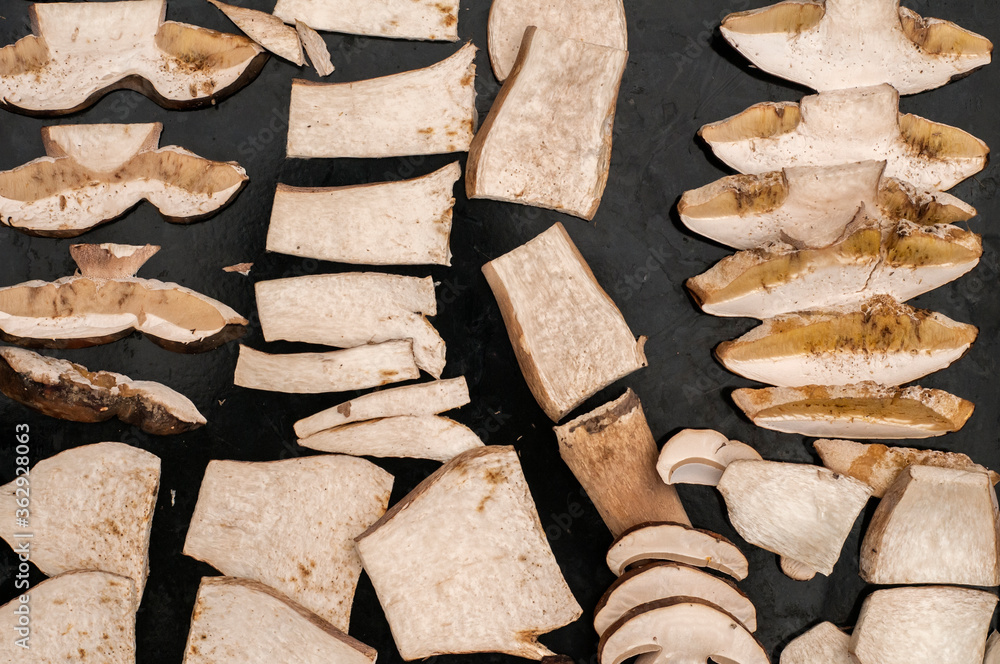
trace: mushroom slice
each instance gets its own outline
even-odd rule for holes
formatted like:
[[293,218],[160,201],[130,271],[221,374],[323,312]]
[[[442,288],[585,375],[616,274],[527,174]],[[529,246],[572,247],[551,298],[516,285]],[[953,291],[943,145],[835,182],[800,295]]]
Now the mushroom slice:
[[1000,632],[994,630],[987,640],[983,662],[983,664],[1000,664]]
[[415,363],[410,340],[384,342],[324,353],[269,354],[241,345],[233,382],[238,386],[267,391],[305,394],[359,390],[420,377]]
[[249,580],[223,577],[204,577],[199,587],[184,656],[184,664],[269,664],[275,662],[275,653],[293,653],[296,664],[374,664],[377,654],[374,649],[354,639],[293,601],[265,586]]
[[602,636],[598,650],[599,664],[619,664],[639,654],[650,653],[640,660],[652,664],[694,663],[723,662],[735,664],[768,664],[769,660],[762,646],[736,618],[717,607],[698,598],[679,597],[659,600],[640,605],[626,613]]
[[522,373],[535,399],[550,418],[557,422],[596,392],[647,364],[643,349],[646,337],[635,338],[619,310],[597,281],[586,262],[561,224],[557,224],[520,247],[485,264],[482,269],[497,300]]
[[734,544],[721,535],[675,523],[650,523],[637,526],[627,531],[617,538],[610,548],[606,559],[610,570],[620,577],[628,566],[640,562],[659,560],[669,560],[699,567],[706,567],[722,572],[742,581],[748,574],[748,561]]
[[128,0],[117,2],[65,2],[33,4],[29,10],[34,33],[0,50],[0,106],[31,115],[51,116],[72,113],[91,106],[107,92],[124,88],[138,91],[166,108],[197,108],[213,104],[253,80],[269,56],[248,38],[165,20],[166,0]]
[[315,434],[298,440],[299,445],[320,451],[358,456],[423,458],[446,462],[462,452],[484,445],[479,437],[469,428],[450,419],[431,415],[389,417],[363,422],[349,424]]
[[106,371],[92,372],[81,366],[64,360],[46,357],[25,349],[2,347],[0,351],[0,392],[18,402],[52,417],[76,422],[101,422],[115,417],[154,435],[176,434],[198,428],[207,422],[192,402],[181,394],[159,383],[148,381],[134,381],[127,376]]
[[874,664],[968,664],[982,661],[991,619],[998,599],[994,594],[974,589],[938,586],[883,588],[870,594],[863,603],[850,643],[850,652],[858,661]]
[[761,460],[760,454],[749,445],[733,440],[714,430],[704,430],[686,429],[671,437],[662,447],[656,466],[658,473],[665,484],[696,484],[713,486],[717,485],[729,463],[739,459]]
[[879,503],[861,545],[860,574],[865,581],[879,585],[902,584],[934,584],[1000,586],[1000,535],[997,528],[998,511],[997,500],[989,475],[982,472],[927,466],[911,465],[901,472]]
[[912,308],[887,296],[877,296],[856,308],[852,307],[830,310],[784,314],[768,320],[738,339],[720,344],[715,351],[720,362],[730,371],[753,380],[777,386],[800,386],[813,384],[844,385],[872,380],[887,385],[898,385],[910,382],[946,367],[963,355],[975,340],[978,333],[977,327],[956,322],[941,314]]
[[54,662],[99,662],[103,664],[134,664],[136,660],[135,627],[136,595],[134,583],[129,578],[98,571],[72,571],[46,580],[0,607],[0,627],[6,636],[0,643],[0,658],[7,662],[43,663]]
[[864,444],[847,440],[820,439],[814,442],[813,446],[821,458],[823,465],[837,473],[849,475],[864,482],[872,487],[874,497],[881,498],[903,470],[909,465],[932,466],[988,473],[992,484],[1000,482],[1000,475],[974,462],[965,454],[932,450],[921,450],[897,446],[889,447],[882,444]]
[[759,9],[730,14],[722,21],[721,32],[730,43],[760,69],[817,90],[835,90],[888,83],[905,95],[939,87],[991,62],[992,45],[989,40],[946,21],[923,18],[900,5],[899,0],[820,0],[782,3]]
[[829,622],[822,622],[794,639],[783,649],[780,658],[780,664],[855,664],[855,660],[851,656],[849,652],[850,636]]
[[725,499],[731,523],[745,540],[755,545],[801,564],[827,577],[832,572],[848,535],[871,494],[871,488],[859,480],[838,474],[819,466],[759,460],[736,460],[729,464],[718,484],[718,489]]
[[[160,459],[151,453],[120,443],[107,442],[72,448],[37,463],[30,470],[30,526],[15,527],[13,517],[0,523],[0,537],[16,549],[24,533],[30,534],[31,562],[48,576],[76,570],[99,570],[127,577],[134,581],[136,606],[141,597],[147,576],[150,533],[160,478]],[[0,487],[0,508],[12,515],[18,507],[17,502],[25,493],[24,483],[16,480]]]
[[596,214],[607,180],[612,144],[612,130],[619,86],[628,57],[628,51],[571,39],[531,26],[525,30],[518,57],[483,126],[472,142],[467,165],[466,190],[469,198],[484,198],[554,209],[589,220]]
[[292,86],[286,156],[299,158],[340,157],[370,158],[435,154],[467,151],[472,140],[476,122],[475,57],[477,48],[470,42],[446,59],[426,68],[373,79],[346,83],[317,83],[294,79]]
[[720,159],[742,173],[763,173],[777,170],[791,163],[803,166],[830,166],[867,160],[887,160],[885,174],[924,189],[946,190],[985,168],[989,150],[985,143],[961,130],[898,111],[899,93],[887,84],[873,87],[832,91],[804,97],[799,104],[788,102],[768,102],[753,106],[737,116],[705,126],[699,132]]
[[426,479],[373,526],[356,538],[358,551],[383,608],[402,659],[408,661],[444,654],[495,652],[539,660],[553,653],[537,642],[536,637],[577,620],[582,612],[568,587],[546,539],[514,448],[490,445],[460,454]]
[[260,582],[286,595],[340,630],[348,630],[355,591],[362,567],[352,541],[386,512],[394,477],[366,460],[340,455],[323,455],[270,462],[211,461],[207,467],[182,553],[209,564],[227,575]]
[[300,188],[279,184],[275,195],[267,237],[267,251],[353,264],[383,265],[426,264],[451,265],[449,243],[454,202],[453,189],[462,172],[457,161],[428,175],[409,180],[327,188]]
[[807,436],[887,439],[926,438],[960,430],[975,409],[972,403],[944,391],[913,386],[904,388],[884,386],[869,382],[843,386],[809,386],[789,388],[736,389],[732,396],[735,403],[757,426],[781,432],[802,434]]
[[352,0],[277,0],[273,13],[287,23],[304,21],[317,30],[369,36],[417,40],[442,41],[458,41],[458,18],[459,0],[386,0],[359,3]]
[[301,43],[295,29],[288,26],[278,17],[264,12],[236,6],[213,0],[207,0],[221,11],[243,32],[255,42],[269,51],[299,66],[305,65],[305,61]]
[[299,39],[311,63],[321,77],[329,76],[335,69],[327,46],[322,36],[301,20],[296,20],[294,24]]
[[920,189],[894,178],[882,176],[886,163],[881,160],[829,166],[798,166],[761,174],[728,176],[701,188],[685,192],[677,206],[681,220],[689,229],[736,249],[753,249],[769,243],[784,242],[800,248],[820,248],[838,241],[862,205],[878,217],[883,225],[893,225],[904,219],[922,225],[962,222],[976,215],[975,209],[950,194]]
[[734,617],[750,632],[757,631],[756,611],[752,603],[732,582],[709,574],[697,568],[672,562],[655,562],[626,572],[616,580],[599,601],[595,612],[594,625],[598,634],[603,636],[613,624],[629,611],[643,604],[661,599],[680,597],[695,597],[718,607]]

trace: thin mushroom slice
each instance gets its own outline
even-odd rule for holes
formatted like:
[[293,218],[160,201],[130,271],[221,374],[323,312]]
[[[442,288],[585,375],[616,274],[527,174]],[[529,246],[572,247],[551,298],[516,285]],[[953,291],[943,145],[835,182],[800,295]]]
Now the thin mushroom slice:
[[992,46],[989,40],[947,21],[927,19],[900,5],[899,0],[819,0],[786,2],[759,9],[730,14],[722,21],[721,34],[741,53],[762,70],[820,91],[889,84],[904,94],[911,94],[939,87],[990,63]]
[[326,452],[360,456],[424,458],[445,462],[468,450],[483,446],[483,442],[476,433],[467,427],[447,418],[430,415],[418,416],[399,416],[349,424],[315,434],[297,441],[300,446]]
[[794,639],[782,650],[779,664],[856,664],[849,652],[850,636],[829,622],[822,622]]
[[359,35],[415,40],[442,41],[458,41],[458,0],[385,0],[359,3],[352,0],[277,0],[273,13],[287,23],[304,21],[317,30]]
[[608,551],[606,561],[612,572],[619,576],[631,565],[644,561],[669,560],[699,567],[706,567],[722,572],[742,581],[749,574],[748,561],[735,545],[721,535],[675,523],[650,523],[637,526],[627,531],[617,538]]
[[327,46],[322,36],[303,21],[295,20],[295,27],[298,37],[312,65],[321,77],[325,77],[331,74],[335,69]]
[[885,174],[923,189],[947,190],[986,167],[989,150],[985,143],[961,130],[898,111],[899,93],[888,85],[832,91],[804,97],[799,104],[788,102],[769,102],[753,106],[732,118],[704,126],[699,133],[720,159],[741,173],[763,173],[778,170],[791,163],[802,166],[827,166],[869,160],[887,161]]
[[268,13],[236,6],[213,0],[207,0],[221,11],[243,32],[255,42],[272,53],[300,66],[304,65],[305,61],[301,43],[296,30],[286,25],[280,18]]
[[707,430],[684,429],[669,439],[661,449],[656,468],[664,483],[669,484],[695,484],[716,486],[727,466],[732,462],[739,459],[761,459],[760,454],[750,446],[739,441],[731,440],[717,431]]
[[994,630],[987,640],[983,663],[984,664],[1000,664],[1000,632]]

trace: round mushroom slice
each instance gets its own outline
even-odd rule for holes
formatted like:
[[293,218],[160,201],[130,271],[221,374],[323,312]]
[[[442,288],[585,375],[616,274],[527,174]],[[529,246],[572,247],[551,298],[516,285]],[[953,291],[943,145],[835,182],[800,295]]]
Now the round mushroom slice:
[[732,616],[703,600],[687,597],[660,600],[644,604],[628,612],[610,628],[600,641],[598,655],[600,664],[618,664],[637,655],[646,655],[639,660],[646,664],[676,663],[691,664],[711,660],[728,664],[768,664],[769,660],[761,644]]
[[748,561],[734,544],[721,535],[676,523],[662,522],[640,524],[626,531],[616,539],[610,548],[606,558],[609,567],[618,577],[629,565],[642,561],[669,560],[699,567],[709,567],[742,581],[748,574]]
[[695,484],[716,486],[723,473],[730,462],[740,459],[761,460],[761,456],[751,447],[741,442],[729,439],[717,431],[706,429],[685,429],[668,440],[662,448],[657,464],[657,470],[665,484]]

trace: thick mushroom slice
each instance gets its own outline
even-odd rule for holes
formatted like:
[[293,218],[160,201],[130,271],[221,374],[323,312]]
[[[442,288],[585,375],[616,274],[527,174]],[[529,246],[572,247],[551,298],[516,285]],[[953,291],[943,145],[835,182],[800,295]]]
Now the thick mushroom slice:
[[347,83],[317,83],[294,79],[292,86],[286,156],[299,158],[342,157],[373,158],[463,152],[469,150],[477,120],[475,104],[475,46],[468,43],[448,58],[426,68],[378,78]]
[[837,474],[820,466],[756,460],[737,460],[729,464],[718,484],[718,489],[725,499],[731,523],[745,540],[751,543],[826,576],[831,574],[852,527],[871,494],[871,487],[851,477]]
[[514,449],[508,446],[488,446],[462,453],[433,473],[367,531],[357,538],[357,549],[387,617],[396,645],[403,659],[409,661],[441,654],[497,652],[538,660],[553,653],[537,642],[536,637],[576,620],[582,612],[567,585],[547,541]]
[[699,567],[707,567],[727,574],[738,580],[744,579],[749,574],[748,561],[734,544],[721,535],[675,523],[651,523],[640,525],[628,530],[616,539],[608,551],[606,561],[612,572],[619,576],[631,565],[641,562],[664,560],[679,562]]
[[646,337],[635,338],[618,308],[602,288],[562,225],[558,223],[527,243],[485,264],[482,269],[497,300],[522,373],[535,399],[550,418],[557,422],[596,392],[647,364],[643,349]]
[[972,403],[944,391],[913,386],[904,388],[890,387],[869,382],[843,386],[809,386],[793,388],[736,389],[732,395],[734,402],[757,426],[777,431],[820,437],[836,437],[870,439],[896,439],[933,437],[960,430],[975,409]]
[[886,160],[885,174],[924,189],[946,190],[985,168],[989,150],[985,143],[961,130],[898,111],[899,93],[887,85],[866,88],[853,88],[804,97],[799,104],[788,102],[769,102],[756,105],[729,119],[704,126],[699,132],[720,159],[738,171],[745,173],[763,173],[780,169],[791,163],[802,166],[830,166],[867,160]]
[[937,584],[991,586],[1000,585],[1000,534],[997,527],[998,512],[996,495],[988,474],[982,472],[927,466],[911,465],[901,472],[878,505],[861,546],[860,575],[867,582],[880,585],[901,584]]
[[892,588],[877,590],[866,598],[851,637],[850,652],[858,661],[873,664],[969,664],[982,662],[991,619],[997,602],[996,594],[965,588],[937,586]]
[[532,26],[525,29],[517,59],[485,122],[473,141],[469,153],[466,178],[466,190],[469,198],[484,198],[554,209],[589,220],[596,214],[607,180],[612,144],[612,130],[619,86],[628,56],[628,51],[571,39]]
[[977,337],[978,329],[974,326],[956,322],[941,314],[912,308],[887,296],[878,296],[857,307],[784,314],[768,320],[736,340],[720,343],[715,352],[720,362],[730,371],[753,380],[777,386],[842,385],[871,381],[887,385],[898,385],[910,382],[949,366],[967,351]]
[[779,664],[856,664],[849,651],[850,636],[829,622],[822,622],[794,639],[782,650]]
[[255,286],[257,306],[265,341],[288,340],[347,348],[388,341],[412,339],[413,351],[418,367],[439,379],[445,365],[445,343],[426,316],[434,316],[438,312],[432,277],[421,278],[378,273],[350,272],[256,282]]
[[12,663],[99,662],[103,664],[136,664],[135,628],[136,594],[134,583],[129,578],[98,571],[73,571],[44,581],[0,607],[0,628],[5,636],[0,642],[0,659]]
[[92,105],[107,92],[124,88],[138,91],[167,108],[197,108],[213,104],[253,80],[268,57],[265,51],[248,38],[165,20],[166,0],[128,0],[116,2],[72,2],[40,3],[30,6],[33,33],[0,50],[0,106],[32,115],[53,116],[76,112]]
[[272,53],[300,66],[305,64],[304,55],[297,31],[272,14],[252,9],[240,7],[213,0],[207,0],[221,11],[243,32],[255,42]]
[[127,577],[134,581],[136,606],[141,598],[148,572],[148,552],[153,515],[160,480],[160,459],[151,453],[120,443],[106,442],[69,449],[34,465],[30,472],[30,513],[28,526],[15,526],[14,515],[19,497],[24,495],[24,483],[16,480],[0,488],[0,509],[13,516],[0,523],[0,536],[15,549],[23,541],[18,535],[30,533],[30,559],[44,574],[53,575],[76,570],[99,570]]
[[292,600],[259,583],[242,579],[223,577],[204,577],[199,586],[183,660],[184,664],[274,664],[276,653],[284,653],[298,664],[374,664],[377,657],[376,651],[316,616]]
[[76,422],[101,422],[115,417],[154,435],[177,434],[197,428],[207,423],[205,418],[188,398],[164,385],[150,381],[135,381],[124,375],[104,371],[92,372],[81,366],[68,361],[43,356],[28,350],[4,346],[0,351],[0,392],[18,402],[52,417]]
[[447,461],[468,450],[483,446],[481,439],[469,428],[448,418],[431,415],[416,416],[399,416],[349,424],[315,434],[298,440],[299,445],[320,451],[358,456],[422,458],[440,461]]
[[295,20],[295,27],[298,37],[311,63],[321,77],[329,76],[335,69],[326,43],[321,35],[301,20]]
[[458,41],[458,18],[459,0],[381,0],[377,2],[356,2],[352,0],[277,0],[273,13],[287,23],[304,21],[317,30],[369,36],[416,40],[441,41]]
[[366,460],[340,455],[322,455],[271,462],[211,461],[207,467],[182,553],[208,563],[226,575],[253,580],[274,588],[341,630],[348,630],[355,591],[362,567],[352,541],[386,512],[394,477]]
[[735,460],[744,459],[761,460],[760,454],[750,446],[739,441],[731,440],[719,432],[712,430],[685,429],[669,439],[662,448],[655,468],[665,484],[695,484],[716,486],[728,465]]
[[759,9],[730,14],[722,21],[721,32],[728,41],[760,69],[820,91],[889,84],[904,94],[911,94],[939,87],[991,62],[992,45],[989,40],[946,21],[924,18],[901,6],[898,0],[808,0],[786,2]]
[[426,176],[403,181],[325,188],[300,188],[279,184],[275,195],[267,237],[267,250],[292,255],[346,263],[374,265],[411,265],[428,264],[451,265],[451,253],[449,243],[454,202],[453,189],[462,172],[457,161]]

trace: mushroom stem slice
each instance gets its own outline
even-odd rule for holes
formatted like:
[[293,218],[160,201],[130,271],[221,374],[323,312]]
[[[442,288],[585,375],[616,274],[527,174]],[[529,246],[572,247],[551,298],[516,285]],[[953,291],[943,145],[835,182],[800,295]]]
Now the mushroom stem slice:
[[300,446],[331,453],[348,454],[359,456],[424,458],[445,462],[468,450],[483,446],[482,440],[471,429],[450,419],[432,415],[414,416],[404,415],[348,424],[320,432],[297,441]]
[[325,77],[331,74],[335,69],[327,46],[322,36],[303,21],[297,19],[294,24],[298,37],[308,56],[310,62],[320,76]]
[[730,440],[718,431],[706,430],[685,429],[672,437],[665,443],[660,452],[656,467],[663,482],[667,484],[696,484],[716,486],[728,464],[737,459],[761,459],[760,454],[750,446],[738,441]]
[[1000,664],[1000,632],[993,630],[987,640],[983,662],[983,664]]
[[223,3],[218,0],[207,0],[221,11],[244,33],[265,49],[301,67],[305,62],[301,44],[296,30],[284,24],[280,18],[264,12]]
[[780,658],[780,664],[855,664],[855,660],[851,656],[849,652],[850,636],[829,622],[822,622],[794,639],[783,649]]
[[644,561],[669,560],[699,567],[706,567],[725,573],[739,580],[745,579],[749,572],[747,560],[735,545],[721,535],[675,523],[650,523],[637,526],[626,531],[615,540],[608,552],[606,560],[610,570],[619,576],[631,565]]
[[808,581],[815,577],[817,570],[800,561],[795,560],[786,556],[779,556],[779,566],[782,572],[791,579],[799,581]]
[[352,0],[277,0],[273,13],[287,23],[304,21],[317,30],[350,34],[413,40],[446,41],[458,41],[458,18],[459,0],[385,0],[359,3]]

